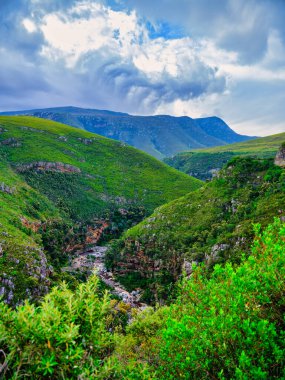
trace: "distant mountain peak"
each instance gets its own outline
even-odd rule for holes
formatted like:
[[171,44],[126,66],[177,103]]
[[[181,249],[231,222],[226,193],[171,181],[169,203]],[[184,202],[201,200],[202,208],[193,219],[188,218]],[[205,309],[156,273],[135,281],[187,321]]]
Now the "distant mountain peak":
[[139,116],[107,110],[87,109],[71,106],[10,112],[2,113],[5,115],[30,115],[52,120],[102,135],[128,144],[146,152],[159,159],[187,150],[211,147],[225,145],[230,143],[241,142],[252,138],[252,137],[240,135],[231,129],[221,118],[214,116],[194,119],[187,116],[171,116],[167,115]]

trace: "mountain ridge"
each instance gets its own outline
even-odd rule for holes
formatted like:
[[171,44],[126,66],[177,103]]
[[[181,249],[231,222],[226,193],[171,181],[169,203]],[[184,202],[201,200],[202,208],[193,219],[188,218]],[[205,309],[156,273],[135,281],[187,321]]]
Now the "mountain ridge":
[[56,121],[124,142],[146,152],[151,155],[159,159],[172,155],[185,150],[202,148],[243,141],[254,138],[254,137],[240,135],[235,132],[221,119],[215,116],[211,117],[194,119],[187,116],[172,116],[166,115],[144,116],[131,115],[124,113],[105,110],[87,109],[77,107],[67,106],[63,107],[5,112],[0,114],[5,115],[29,115]]

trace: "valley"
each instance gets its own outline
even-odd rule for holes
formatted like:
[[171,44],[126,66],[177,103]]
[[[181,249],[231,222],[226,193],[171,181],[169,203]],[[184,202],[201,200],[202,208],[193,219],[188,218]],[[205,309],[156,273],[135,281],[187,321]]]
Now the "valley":
[[63,278],[60,269],[74,250],[84,250],[87,245],[94,245],[101,239],[112,239],[153,211],[158,205],[201,186],[201,182],[175,170],[147,155],[119,142],[57,123],[31,117],[0,117],[0,186],[0,244],[4,253],[0,258],[0,271],[1,295],[15,305],[27,296],[36,299],[47,292],[51,284]]
[[0,0],[0,380],[285,380],[285,21],[285,0],[57,0]]
[[[0,374],[12,379],[15,373],[37,379],[54,378],[120,380],[126,379],[169,380],[180,378],[209,378],[210,371],[226,374],[221,379],[233,378],[246,352],[247,358],[241,373],[249,378],[271,378],[282,379],[284,343],[283,337],[284,284],[285,156],[283,134],[242,143],[227,159],[211,181],[203,182],[177,170],[123,143],[48,120],[25,116],[2,116],[0,121],[0,291],[2,298],[0,302]],[[261,347],[267,358],[261,357],[257,347]]]
[[127,304],[132,308],[136,308],[142,310],[148,306],[140,302],[140,290],[135,290],[130,293],[119,283],[116,281],[112,272],[108,272],[105,266],[105,254],[109,247],[99,246],[95,246],[93,247],[89,247],[87,251],[77,254],[71,261],[71,266],[62,268],[63,272],[64,271],[70,272],[71,274],[77,271],[85,273],[88,278],[94,272],[98,277],[110,290],[112,294],[120,299]]

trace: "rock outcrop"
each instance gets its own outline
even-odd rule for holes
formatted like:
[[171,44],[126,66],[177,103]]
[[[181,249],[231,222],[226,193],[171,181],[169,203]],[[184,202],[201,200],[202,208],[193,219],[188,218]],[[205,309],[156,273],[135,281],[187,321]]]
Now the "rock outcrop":
[[77,139],[83,143],[83,144],[88,145],[92,144],[93,142],[93,140],[91,139],[83,138],[79,138]]
[[8,194],[13,194],[15,191],[15,187],[11,187],[7,185],[3,182],[1,183],[0,184],[0,191]]
[[276,163],[274,164],[281,167],[285,167],[285,143],[283,143],[280,148],[276,155],[274,163]]
[[3,145],[9,146],[12,147],[20,147],[22,145],[20,141],[15,138],[11,137],[13,138],[9,138],[2,141],[1,142],[0,144]]
[[31,170],[40,171],[53,171],[65,173],[80,173],[81,171],[79,168],[68,164],[66,164],[59,162],[48,162],[38,161],[40,162],[35,162],[28,164],[18,165],[17,167],[17,171],[19,172],[23,172]]
[[46,257],[42,249],[29,246],[10,246],[5,242],[1,242],[1,256],[5,255],[5,262],[10,264],[6,267],[13,266],[13,270],[10,274],[6,269],[0,274],[0,297],[3,297],[4,302],[10,305],[17,305],[23,302],[23,300],[27,298],[33,300],[37,300],[48,292],[51,282],[50,278],[54,269],[49,265]]
[[24,217],[21,217],[20,219],[23,226],[27,228],[32,230],[33,232],[37,232],[42,225],[42,222],[40,221],[31,221]]

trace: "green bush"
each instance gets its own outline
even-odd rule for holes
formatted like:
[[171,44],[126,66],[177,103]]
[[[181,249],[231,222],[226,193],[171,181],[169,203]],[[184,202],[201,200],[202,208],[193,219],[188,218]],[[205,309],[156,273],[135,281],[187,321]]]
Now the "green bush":
[[0,345],[7,356],[8,367],[7,378],[15,378],[29,377],[34,379],[47,378],[56,379],[61,378],[76,379],[81,374],[98,372],[103,363],[105,358],[109,356],[114,346],[114,338],[110,331],[116,327],[110,310],[109,298],[107,292],[102,299],[98,299],[97,290],[98,279],[93,275],[86,284],[81,284],[73,294],[64,283],[59,287],[54,288],[44,299],[41,305],[37,307],[28,302],[14,310],[10,309],[6,304],[0,302]]
[[28,303],[13,310],[4,304],[0,303],[0,346],[7,356],[6,379],[28,377],[35,379],[74,379],[129,380],[224,379],[248,380],[255,379],[285,379],[285,326],[284,322],[285,294],[285,224],[277,219],[261,233],[260,225],[255,228],[256,236],[250,257],[244,259],[239,267],[229,263],[224,267],[216,265],[210,277],[202,265],[195,268],[190,279],[185,279],[181,282],[179,296],[173,305],[155,310],[149,308],[136,316],[132,323],[124,330],[118,317],[125,306],[110,301],[106,293],[101,300],[98,295],[97,280],[93,275],[86,284],[82,284],[72,293],[65,284],[53,289],[38,308]]
[[180,298],[172,308],[167,324],[167,328],[162,331],[159,353],[158,378],[173,379],[284,379],[285,375],[284,365],[285,343],[284,318],[285,296],[285,226],[277,219],[274,224],[268,227],[263,235],[257,230],[257,237],[252,249],[252,255],[236,269],[230,264],[223,268],[217,264],[209,281],[203,273],[203,269],[197,269],[190,281],[183,281]]
[[119,379],[135,379],[132,374],[141,371],[145,379],[162,379],[166,380],[187,379],[257,379],[285,379],[285,329],[284,320],[285,298],[285,226],[278,219],[261,234],[259,225],[256,229],[257,234],[252,250],[252,255],[236,268],[229,263],[224,268],[217,264],[209,280],[202,266],[197,267],[190,280],[184,279],[181,285],[179,298],[170,308],[163,308],[152,314],[143,315],[129,327],[127,336],[113,355],[119,369],[122,362],[127,364],[121,369]]

